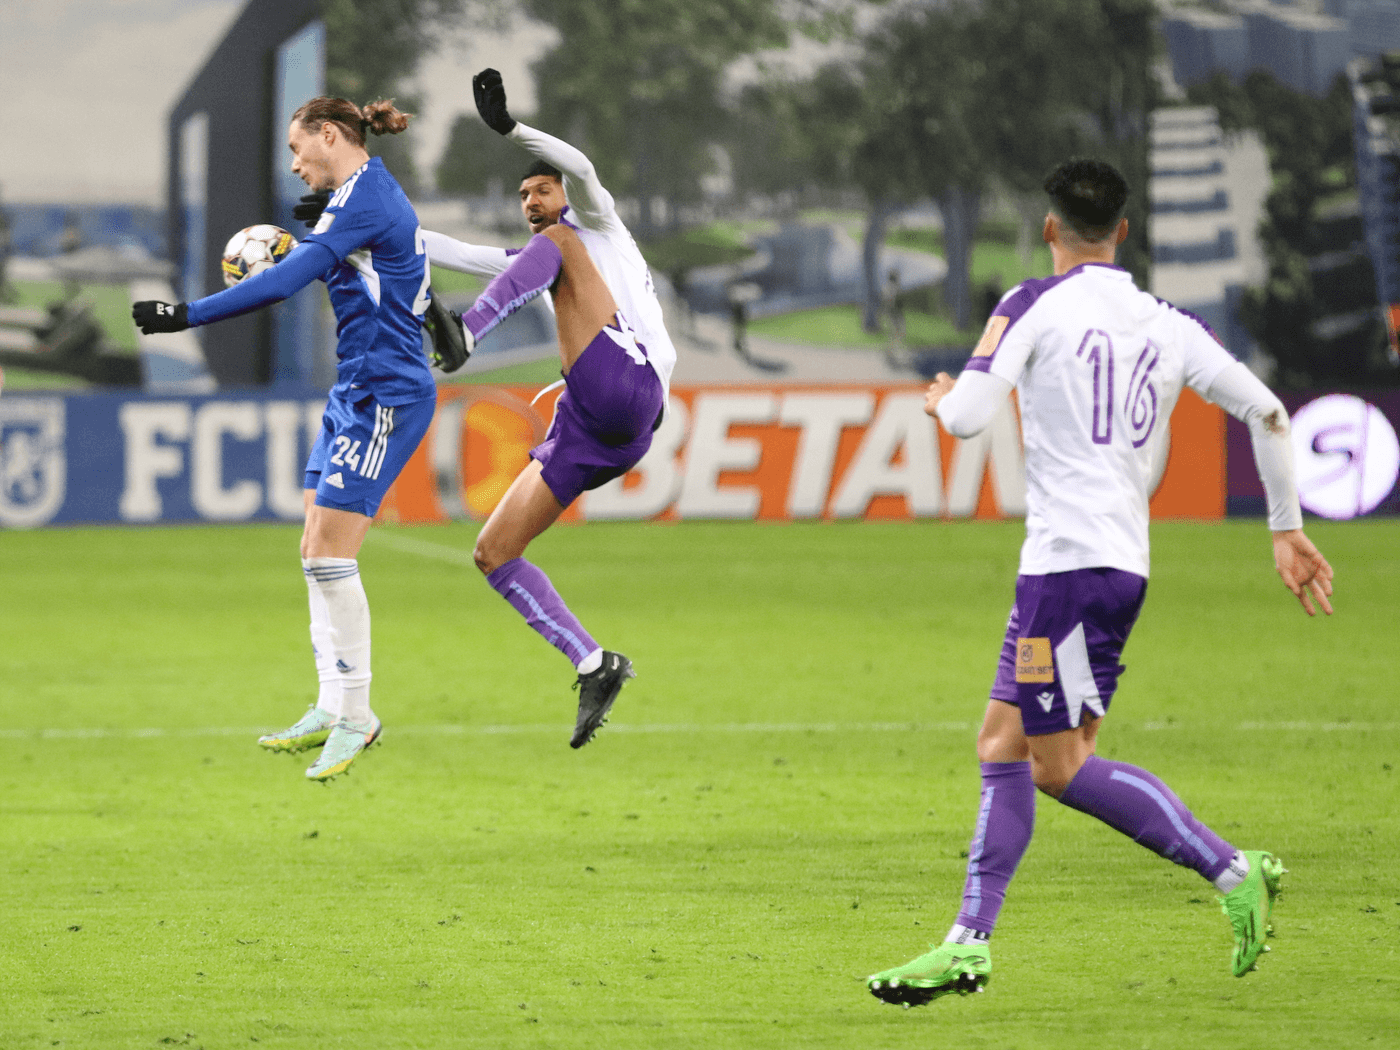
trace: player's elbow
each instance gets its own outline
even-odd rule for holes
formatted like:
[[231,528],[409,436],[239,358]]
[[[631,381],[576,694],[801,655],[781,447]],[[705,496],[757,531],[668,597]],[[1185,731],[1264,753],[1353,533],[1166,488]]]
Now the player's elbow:
[[968,418],[955,413],[947,413],[939,412],[937,417],[946,431],[954,437],[961,439],[971,438],[981,432],[986,427],[986,422],[979,419]]

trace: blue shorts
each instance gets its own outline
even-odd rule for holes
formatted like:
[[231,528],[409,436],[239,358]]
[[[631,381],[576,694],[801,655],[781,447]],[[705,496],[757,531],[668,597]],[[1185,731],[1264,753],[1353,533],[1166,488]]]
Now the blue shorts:
[[1086,716],[1104,716],[1124,668],[1118,659],[1144,602],[1147,580],[1135,574],[1110,568],[1092,568],[1050,574],[1019,576],[991,698],[1019,706],[1025,735],[1044,735],[1078,727]]
[[646,454],[661,418],[665,395],[660,380],[629,334],[610,326],[599,333],[574,363],[565,381],[567,387],[557,400],[554,417],[544,441],[529,453],[542,464],[541,478],[561,505],[567,508],[578,496],[628,472]]
[[370,394],[352,403],[333,395],[328,401],[321,427],[310,454],[305,473],[304,488],[316,490],[315,504],[373,517],[387,491],[422,440],[435,416],[436,397],[397,406],[381,406]]

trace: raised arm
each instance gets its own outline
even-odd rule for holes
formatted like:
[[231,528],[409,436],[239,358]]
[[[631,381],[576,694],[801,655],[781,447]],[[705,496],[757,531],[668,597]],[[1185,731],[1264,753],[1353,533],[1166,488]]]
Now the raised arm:
[[1279,576],[1310,616],[1315,615],[1314,601],[1330,616],[1333,568],[1302,531],[1302,515],[1296,488],[1289,418],[1285,407],[1267,387],[1240,362],[1234,362],[1218,373],[1204,395],[1248,426],[1256,465],[1265,490],[1276,565]]
[[497,70],[489,68],[473,77],[474,99],[483,121],[500,134],[516,141],[531,153],[560,170],[563,175],[565,193],[572,211],[591,226],[617,220],[614,200],[598,179],[594,166],[581,151],[557,138],[517,122],[508,112],[502,78]]
[[508,136],[536,156],[557,168],[563,173],[565,193],[572,211],[584,217],[600,221],[616,215],[614,199],[598,179],[593,163],[582,152],[565,142],[546,133],[517,122]]

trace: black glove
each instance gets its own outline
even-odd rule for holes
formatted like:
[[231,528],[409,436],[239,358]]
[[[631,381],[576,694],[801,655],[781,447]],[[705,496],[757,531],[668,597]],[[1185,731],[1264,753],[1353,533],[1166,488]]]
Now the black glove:
[[305,222],[308,227],[314,227],[318,221],[331,196],[329,191],[318,191],[300,197],[300,202],[292,208],[292,213],[294,218]]
[[167,333],[183,331],[190,327],[187,318],[187,304],[182,302],[174,305],[160,301],[141,301],[133,304],[132,311],[133,320],[143,334]]
[[473,91],[478,112],[486,124],[501,135],[509,134],[517,123],[507,112],[505,91],[500,73],[492,68],[488,68],[473,77]]

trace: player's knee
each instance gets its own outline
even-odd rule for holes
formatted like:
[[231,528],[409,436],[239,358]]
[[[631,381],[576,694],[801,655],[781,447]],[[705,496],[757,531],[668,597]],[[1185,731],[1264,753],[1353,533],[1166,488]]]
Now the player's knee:
[[1032,781],[1038,790],[1058,800],[1066,788],[1071,777],[1065,777],[1061,771],[1032,763]]
[[576,231],[560,222],[546,228],[541,235],[546,237],[555,243],[562,251],[567,245],[577,242],[578,238]]
[[476,566],[484,575],[488,575],[502,564],[503,560],[479,539],[473,550],[473,559]]

